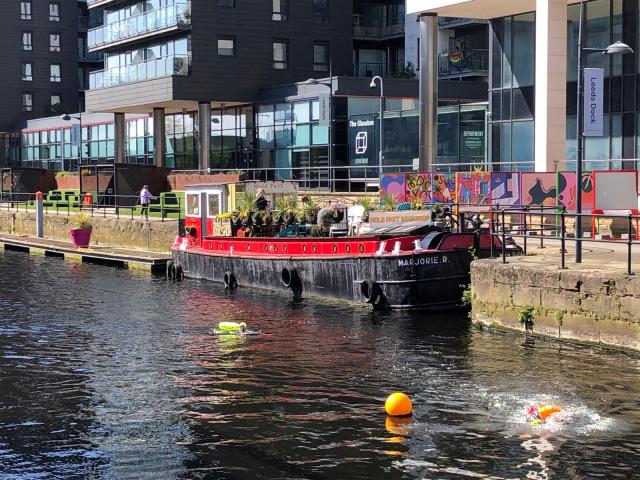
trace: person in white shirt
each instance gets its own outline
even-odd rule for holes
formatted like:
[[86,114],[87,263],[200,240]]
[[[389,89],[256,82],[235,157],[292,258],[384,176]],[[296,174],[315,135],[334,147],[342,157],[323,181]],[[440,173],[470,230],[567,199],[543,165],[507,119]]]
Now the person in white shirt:
[[149,190],[148,185],[144,185],[143,189],[140,192],[139,200],[141,205],[141,216],[148,218],[149,209],[149,205],[151,200],[158,197],[153,196]]

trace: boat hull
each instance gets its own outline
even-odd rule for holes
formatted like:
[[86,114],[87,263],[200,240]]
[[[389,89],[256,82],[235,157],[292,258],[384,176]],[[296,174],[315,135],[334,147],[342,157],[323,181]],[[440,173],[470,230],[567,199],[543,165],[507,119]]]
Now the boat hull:
[[231,289],[237,285],[265,289],[292,294],[297,297],[315,297],[340,300],[372,305],[376,308],[409,309],[449,309],[459,307],[463,288],[469,281],[469,272],[472,256],[468,250],[430,251],[396,255],[339,257],[255,257],[208,253],[197,249],[172,249],[173,261],[180,265],[186,277],[226,283]]

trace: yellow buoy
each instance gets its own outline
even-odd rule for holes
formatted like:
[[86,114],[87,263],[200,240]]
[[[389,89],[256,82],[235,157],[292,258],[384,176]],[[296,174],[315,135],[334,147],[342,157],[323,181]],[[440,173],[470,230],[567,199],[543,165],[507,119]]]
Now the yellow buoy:
[[388,396],[385,403],[385,408],[388,415],[393,416],[406,416],[411,415],[412,411],[412,403],[409,397],[403,393],[395,392]]

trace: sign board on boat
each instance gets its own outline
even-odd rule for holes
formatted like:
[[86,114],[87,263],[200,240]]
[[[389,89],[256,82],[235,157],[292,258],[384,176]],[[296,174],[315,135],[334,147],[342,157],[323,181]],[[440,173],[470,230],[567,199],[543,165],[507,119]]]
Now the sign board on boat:
[[431,210],[419,210],[417,211],[395,211],[391,212],[375,211],[369,213],[369,222],[372,229],[374,228],[387,226],[391,224],[408,223],[420,222],[421,223],[431,223]]
[[256,193],[260,188],[264,190],[266,194],[280,194],[297,193],[299,190],[299,186],[297,182],[285,181],[267,181],[265,182],[248,182],[246,185],[246,191],[250,193]]

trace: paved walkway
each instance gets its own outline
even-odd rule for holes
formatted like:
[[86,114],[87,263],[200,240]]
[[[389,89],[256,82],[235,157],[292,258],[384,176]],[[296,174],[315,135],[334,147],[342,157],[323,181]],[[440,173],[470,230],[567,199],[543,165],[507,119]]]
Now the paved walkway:
[[[591,272],[602,272],[622,274],[627,274],[627,245],[625,241],[613,243],[604,243],[593,241],[583,241],[583,260],[581,264],[575,264],[575,241],[566,240],[565,266],[568,270]],[[535,265],[545,269],[559,269],[561,265],[561,249],[559,240],[544,239],[544,248],[540,248],[540,240],[535,238],[527,239],[527,256],[519,256],[507,257],[507,262],[513,264]],[[640,244],[633,244],[632,249],[632,272],[640,275]],[[518,245],[523,246],[523,238],[516,238]]]

